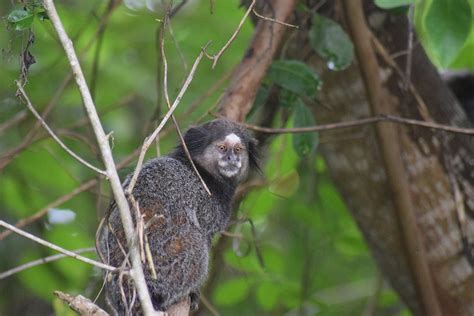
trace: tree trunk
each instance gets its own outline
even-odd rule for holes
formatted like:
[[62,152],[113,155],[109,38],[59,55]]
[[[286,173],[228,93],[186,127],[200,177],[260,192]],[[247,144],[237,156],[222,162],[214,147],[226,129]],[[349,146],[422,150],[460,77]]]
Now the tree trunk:
[[[427,263],[439,304],[444,315],[474,315],[474,287],[473,258],[469,240],[474,241],[474,142],[472,137],[410,126],[395,125],[400,149],[400,157],[407,180],[409,193],[423,250],[422,259]],[[406,239],[405,230],[396,206],[373,125],[329,132],[323,135],[321,149],[334,180],[365,237],[376,261],[395,289],[415,315],[426,314],[427,307],[421,298],[426,289],[416,282],[417,278],[407,246],[412,241]],[[377,55],[378,69],[385,100],[391,113],[399,116],[465,127],[472,126],[464,112],[425,54],[420,44],[415,40],[412,51],[408,52],[408,22],[405,15],[396,15],[380,11],[366,1],[365,18],[375,36],[373,48]],[[288,54],[288,58],[298,58],[313,66],[323,78],[324,85],[317,101],[311,104],[318,123],[322,124],[363,118],[372,115],[361,75],[360,63],[355,60],[351,67],[343,71],[331,71],[309,46],[307,33],[311,25],[303,15],[300,19],[302,28],[293,39]],[[321,9],[347,28],[340,2],[330,2]],[[410,72],[406,72],[406,62],[411,58]]]

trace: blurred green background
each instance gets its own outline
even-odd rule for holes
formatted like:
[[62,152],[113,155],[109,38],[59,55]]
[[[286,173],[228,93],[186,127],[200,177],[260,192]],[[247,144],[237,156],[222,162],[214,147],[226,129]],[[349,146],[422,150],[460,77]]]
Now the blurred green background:
[[[241,203],[237,217],[251,219],[255,226],[255,235],[248,223],[233,225],[228,230],[242,235],[244,239],[232,239],[223,251],[223,264],[217,267],[220,273],[208,299],[221,315],[362,315],[375,300],[381,315],[407,315],[407,311],[394,292],[382,281],[361,235],[329,177],[324,162],[318,153],[302,159],[295,153],[291,143],[291,135],[274,137],[264,160],[265,185],[252,191]],[[141,1],[129,1],[112,12],[102,40],[98,40],[96,34],[102,17],[108,6],[106,1],[69,1],[57,1],[59,14],[81,57],[82,66],[89,84],[94,81],[95,101],[106,132],[113,132],[113,154],[118,163],[140,146],[155,124],[158,117],[156,110],[161,91],[157,86],[157,67],[159,58],[156,39],[163,7],[140,7]],[[41,130],[0,172],[0,218],[10,223],[33,214],[95,176],[92,171],[81,165],[68,155]],[[0,281],[0,315],[69,315],[73,313],[51,293],[55,290],[96,298],[102,284],[100,271],[76,260],[64,259],[27,270]],[[237,0],[215,1],[212,15],[209,1],[188,1],[171,22],[174,37],[167,34],[165,44],[169,67],[169,96],[174,99],[201,47],[211,40],[209,52],[214,53],[225,43],[235,29],[244,13]],[[99,221],[110,200],[108,184],[102,180],[99,184],[63,203],[25,229],[51,242],[71,250],[94,246],[95,231]],[[213,118],[208,114],[225,88],[226,77],[241,60],[252,34],[253,26],[247,21],[236,39],[213,70],[209,60],[203,59],[195,77],[179,106],[176,114],[182,129],[197,121]],[[30,50],[36,61],[30,68],[26,90],[35,107],[41,112],[55,96],[68,75],[69,68],[62,49],[49,22],[35,18],[32,28],[35,38]],[[101,166],[100,158],[75,85],[70,82],[59,95],[47,121],[65,143],[94,165]],[[4,20],[0,41],[2,56],[0,63],[0,125],[27,108],[15,97],[16,87],[14,80],[19,79],[20,55],[30,36],[28,31],[16,31]],[[11,235],[0,242],[0,272],[32,260],[54,254],[52,250],[15,235]],[[37,120],[27,111],[25,118],[13,127],[0,133],[0,153],[3,159],[24,142]],[[167,153],[178,140],[171,124],[167,124],[170,131],[161,139],[160,152]],[[22,8],[16,2],[5,1],[0,4],[1,16],[5,17],[13,10]],[[54,214],[73,214],[73,219],[61,224],[51,219]],[[122,178],[134,168],[135,159],[120,171]],[[93,75],[94,60],[98,60],[97,75]],[[148,153],[148,158],[157,154],[153,147]],[[263,260],[263,264],[258,260],[257,248]]]

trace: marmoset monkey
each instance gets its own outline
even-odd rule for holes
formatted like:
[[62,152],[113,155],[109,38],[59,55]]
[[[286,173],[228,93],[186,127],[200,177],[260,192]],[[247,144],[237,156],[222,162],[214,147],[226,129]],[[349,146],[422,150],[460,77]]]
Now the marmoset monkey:
[[[242,126],[227,120],[218,119],[190,129],[183,135],[190,154],[202,178],[209,188],[212,194],[208,194],[189,161],[181,144],[167,156],[150,160],[143,165],[132,193],[144,222],[144,235],[149,247],[156,274],[153,274],[149,263],[145,261],[144,266],[145,277],[154,308],[161,311],[189,296],[191,300],[191,309],[197,308],[200,287],[207,278],[209,254],[213,234],[225,230],[230,217],[232,199],[237,186],[247,175],[252,168],[258,168],[257,160],[256,141]],[[104,262],[120,268],[128,258],[127,242],[123,230],[118,210],[113,202],[108,215],[98,231],[97,246],[99,254]],[[141,314],[138,297],[129,277],[117,273],[109,275],[106,286],[108,303],[118,315]],[[124,188],[128,186],[131,176],[129,175],[123,184]],[[136,208],[130,207],[136,224]]]

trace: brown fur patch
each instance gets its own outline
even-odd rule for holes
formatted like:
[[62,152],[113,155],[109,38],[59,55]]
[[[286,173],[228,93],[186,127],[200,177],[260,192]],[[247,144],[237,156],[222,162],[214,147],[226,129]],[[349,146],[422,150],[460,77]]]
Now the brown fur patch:
[[178,236],[178,238],[174,238],[170,241],[168,242],[166,246],[166,250],[165,250],[167,254],[176,256],[182,253],[184,249],[184,242],[183,238],[179,238]]

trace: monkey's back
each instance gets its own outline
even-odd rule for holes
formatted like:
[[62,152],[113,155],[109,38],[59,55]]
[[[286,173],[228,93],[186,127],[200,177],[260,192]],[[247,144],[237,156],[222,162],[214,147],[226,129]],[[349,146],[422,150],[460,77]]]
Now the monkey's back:
[[[164,157],[150,160],[143,166],[133,191],[133,195],[138,204],[138,208],[143,219],[146,237],[144,248],[149,247],[153,261],[153,266],[157,276],[155,280],[150,262],[144,262],[144,273],[155,308],[165,309],[191,293],[196,292],[207,276],[210,237],[204,220],[198,220],[202,215],[218,211],[219,204],[216,198],[208,195],[193,170],[180,161],[169,157]],[[125,259],[123,248],[127,252],[127,245],[118,210],[112,203],[112,209],[98,236],[98,249],[103,260],[114,266],[120,267]],[[133,287],[129,286],[127,277],[122,277],[122,288],[120,288],[119,275],[113,275],[109,280],[107,288],[109,304],[113,306],[119,314],[125,314],[134,296],[132,292]],[[134,315],[138,304],[138,298],[135,294]],[[121,293],[122,289],[125,293],[126,305]],[[122,186],[127,187],[130,175]],[[137,211],[131,206],[132,214]],[[203,228],[199,223],[203,221]],[[133,217],[135,223],[136,213]]]

